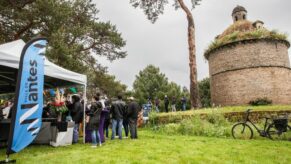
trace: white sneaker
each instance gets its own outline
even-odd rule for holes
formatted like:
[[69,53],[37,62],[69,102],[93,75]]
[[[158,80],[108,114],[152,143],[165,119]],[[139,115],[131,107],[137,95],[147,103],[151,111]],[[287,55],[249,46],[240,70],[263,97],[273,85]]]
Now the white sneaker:
[[91,148],[97,148],[97,145],[92,145]]
[[126,139],[129,137],[125,136]]
[[102,143],[100,143],[99,145],[101,148],[102,144]]

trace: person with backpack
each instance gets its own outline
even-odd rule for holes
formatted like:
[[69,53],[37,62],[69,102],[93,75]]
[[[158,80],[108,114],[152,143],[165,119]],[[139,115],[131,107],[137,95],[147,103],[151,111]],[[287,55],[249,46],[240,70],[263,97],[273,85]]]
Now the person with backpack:
[[102,110],[102,105],[100,101],[100,96],[101,95],[97,94],[96,95],[94,98],[96,102],[93,102],[90,108],[89,116],[89,120],[88,127],[92,132],[91,131],[92,141],[92,148],[96,148],[98,143],[100,147],[102,145],[101,140],[99,132],[99,129],[100,117]]

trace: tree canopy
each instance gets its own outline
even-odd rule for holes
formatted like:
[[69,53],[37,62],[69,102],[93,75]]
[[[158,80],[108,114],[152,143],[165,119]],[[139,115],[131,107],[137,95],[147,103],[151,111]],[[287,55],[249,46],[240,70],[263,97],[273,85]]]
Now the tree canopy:
[[136,80],[134,81],[133,88],[134,96],[138,99],[140,104],[146,103],[149,99],[153,100],[157,98],[161,100],[163,100],[165,95],[166,95],[170,98],[175,97],[179,99],[183,96],[187,97],[188,101],[189,99],[189,93],[188,91],[184,89],[182,90],[180,86],[173,82],[169,82],[168,78],[164,75],[166,74],[161,73],[159,68],[152,65],[149,65],[144,69],[136,76]]
[[210,107],[211,105],[211,100],[210,85],[210,79],[208,78],[206,78],[198,82],[199,88],[199,94],[201,102],[202,107]]
[[[76,72],[88,74],[88,72],[100,73],[109,81],[115,81],[114,77],[105,76],[106,68],[97,62],[99,57],[105,57],[111,61],[121,58],[123,58],[128,54],[123,49],[126,43],[117,30],[116,27],[109,22],[103,22],[99,21],[97,16],[98,12],[96,5],[91,2],[91,0],[20,0],[2,0],[0,3],[0,43],[3,43],[19,39],[27,41],[36,36],[43,36],[48,38],[49,42],[49,47],[46,55],[52,62],[65,68]],[[100,76],[92,76],[96,79],[88,78],[92,81],[97,81]]]

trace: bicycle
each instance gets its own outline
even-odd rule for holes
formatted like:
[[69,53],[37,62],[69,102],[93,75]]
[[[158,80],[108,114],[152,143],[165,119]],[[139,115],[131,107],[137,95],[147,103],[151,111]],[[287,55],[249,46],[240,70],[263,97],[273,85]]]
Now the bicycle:
[[286,133],[287,133],[289,128],[289,133],[291,130],[291,126],[288,125],[288,119],[287,117],[283,118],[279,118],[273,119],[269,117],[265,117],[264,129],[259,129],[249,118],[250,113],[251,109],[247,109],[244,121],[234,124],[232,128],[232,135],[234,139],[252,139],[253,137],[253,130],[249,124],[251,124],[256,130],[259,134],[260,136],[269,138],[270,139],[275,140],[273,139],[278,139],[282,137],[287,137],[281,134]]

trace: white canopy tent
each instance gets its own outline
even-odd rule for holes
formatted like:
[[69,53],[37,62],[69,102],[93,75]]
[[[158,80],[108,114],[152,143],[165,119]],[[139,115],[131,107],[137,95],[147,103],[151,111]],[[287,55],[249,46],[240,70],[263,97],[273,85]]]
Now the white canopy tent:
[[[19,67],[20,57],[25,44],[24,40],[18,40],[11,42],[0,45],[0,92],[10,91],[14,91],[16,83],[17,71]],[[46,59],[45,60],[45,65],[44,69],[45,77],[45,83],[50,80],[57,84],[52,86],[62,86],[64,83],[84,85],[84,92],[83,96],[84,100],[84,123],[85,121],[86,92],[87,82],[87,76],[82,74],[77,73],[63,68],[53,63]],[[84,128],[84,143],[85,141],[85,125]]]
[[[22,50],[26,43],[22,40],[17,40],[15,41],[0,45],[0,65],[12,68],[18,69]],[[87,78],[86,75],[84,75],[74,72],[65,69],[54,64],[48,60],[46,58],[45,62],[45,66],[44,71],[45,71],[45,75],[50,77],[67,81],[83,85],[85,86],[87,82]]]

